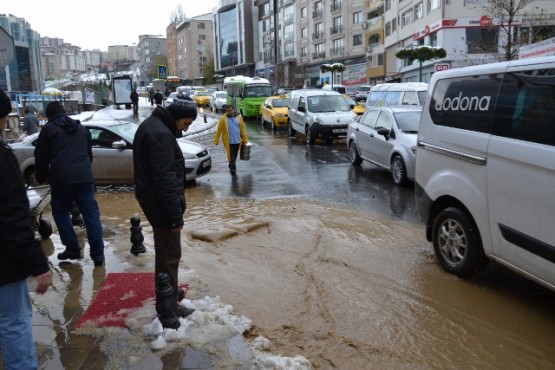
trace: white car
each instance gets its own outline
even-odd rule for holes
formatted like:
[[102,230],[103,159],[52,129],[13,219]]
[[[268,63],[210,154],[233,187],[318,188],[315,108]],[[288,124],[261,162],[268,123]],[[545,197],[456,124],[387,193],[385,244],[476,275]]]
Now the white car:
[[212,111],[217,113],[220,110],[225,110],[227,105],[227,92],[223,91],[216,91],[211,94],[210,102],[210,106]]
[[[82,123],[91,133],[93,145],[93,171],[95,183],[99,185],[126,184],[132,185],[134,180],[132,143],[138,125],[132,122],[118,121],[91,121]],[[188,182],[205,175],[211,170],[211,155],[208,149],[202,145],[183,138],[177,139],[185,159],[185,167],[186,181]],[[35,178],[35,165],[34,150],[39,133],[25,137],[22,142],[10,144],[16,156],[27,184],[34,186],[38,185]]]
[[165,101],[165,104],[168,105],[174,102],[178,93],[177,92],[173,92],[169,94]]

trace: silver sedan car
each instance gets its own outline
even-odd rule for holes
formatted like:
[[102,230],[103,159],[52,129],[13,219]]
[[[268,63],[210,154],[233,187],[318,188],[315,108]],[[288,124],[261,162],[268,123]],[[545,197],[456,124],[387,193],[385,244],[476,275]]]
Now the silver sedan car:
[[390,171],[395,184],[400,186],[414,180],[415,169],[416,143],[419,123],[422,107],[374,107],[349,124],[347,134],[347,143],[352,164],[359,165],[365,160]]
[[[91,132],[94,158],[92,167],[96,185],[125,184],[133,184],[134,179],[132,151],[133,138],[138,127],[136,123],[120,121],[92,121],[81,123]],[[186,182],[192,181],[208,173],[211,169],[211,154],[207,148],[192,141],[181,138],[177,140],[185,159]],[[18,161],[26,182],[33,186],[37,185],[35,177],[35,164],[34,151],[38,133],[26,137],[20,142],[10,144]]]

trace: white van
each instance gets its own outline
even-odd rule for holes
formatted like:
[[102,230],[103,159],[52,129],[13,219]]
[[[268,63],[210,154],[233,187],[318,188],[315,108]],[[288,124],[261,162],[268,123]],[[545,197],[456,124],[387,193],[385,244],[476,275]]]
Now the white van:
[[415,182],[416,209],[420,218],[426,225],[426,238],[432,242],[437,259],[446,271],[462,277],[473,275],[484,269],[489,258],[555,291],[555,125],[555,57],[544,57],[469,67],[434,73],[421,117],[417,143]]
[[373,106],[385,106],[408,105],[423,105],[427,90],[428,90],[428,83],[418,82],[406,82],[404,83],[388,83],[378,84],[372,87],[366,100],[366,108],[367,110]]
[[332,91],[332,90],[340,93],[341,94],[347,94],[347,89],[344,85],[338,84],[333,84],[333,89],[331,85],[332,84],[327,84],[323,86],[322,89],[328,91]]

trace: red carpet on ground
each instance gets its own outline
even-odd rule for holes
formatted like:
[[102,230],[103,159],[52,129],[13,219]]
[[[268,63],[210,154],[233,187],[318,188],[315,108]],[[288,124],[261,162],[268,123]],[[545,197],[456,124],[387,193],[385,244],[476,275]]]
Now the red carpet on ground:
[[[133,310],[143,306],[143,302],[150,298],[155,298],[154,273],[150,272],[144,273],[109,273],[99,290],[94,300],[76,325],[77,328],[84,327],[125,327],[125,321],[127,317]],[[188,286],[180,286],[187,291]]]

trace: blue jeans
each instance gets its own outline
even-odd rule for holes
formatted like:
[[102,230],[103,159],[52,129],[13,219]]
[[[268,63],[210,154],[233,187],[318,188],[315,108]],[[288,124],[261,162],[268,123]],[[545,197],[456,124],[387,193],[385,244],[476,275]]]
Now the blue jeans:
[[104,261],[104,246],[99,207],[95,197],[94,183],[84,183],[65,185],[51,185],[51,202],[52,214],[58,229],[62,243],[71,254],[80,254],[80,248],[76,234],[73,228],[70,212],[72,207],[72,203],[74,200],[83,217],[85,223],[87,236],[90,247],[90,256],[93,261],[97,262]]
[[0,285],[0,348],[3,359],[3,365],[5,370],[31,369],[38,369],[37,356],[32,333],[32,308],[29,296],[27,278],[16,282],[3,285]]

